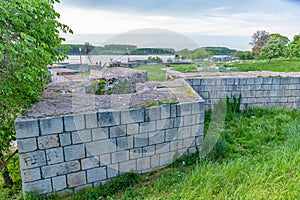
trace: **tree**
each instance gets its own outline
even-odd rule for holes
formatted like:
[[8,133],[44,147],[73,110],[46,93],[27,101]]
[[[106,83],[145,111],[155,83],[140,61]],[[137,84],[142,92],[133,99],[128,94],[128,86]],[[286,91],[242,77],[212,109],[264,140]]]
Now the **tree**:
[[252,36],[252,39],[250,43],[250,44],[252,47],[252,51],[255,55],[259,55],[259,54],[261,50],[267,43],[270,37],[270,36],[269,32],[267,32],[264,30],[260,31],[256,31]]
[[285,48],[285,56],[289,58],[290,58],[290,60],[294,57],[299,58],[300,56],[300,35],[295,35],[292,42]]
[[280,41],[284,46],[288,44],[290,41],[288,38],[288,37],[282,35],[278,33],[271,33],[269,39],[275,39]]
[[261,49],[260,56],[260,57],[264,58],[268,58],[270,63],[273,58],[277,58],[284,55],[284,47],[285,47],[281,41],[277,39],[269,39],[265,46]]
[[[65,54],[61,50],[62,46],[61,43],[64,39],[59,36],[59,31],[66,33],[72,33],[69,27],[63,24],[58,21],[59,14],[55,12],[53,5],[59,0],[2,0],[0,3],[0,140],[1,144],[0,148],[0,152],[9,152],[10,141],[16,139],[14,129],[14,121],[16,117],[23,109],[28,107],[32,103],[38,100],[38,95],[43,92],[43,86],[49,81],[49,75],[47,71],[47,66],[52,64],[57,61],[61,61],[65,59]],[[5,159],[0,154],[0,160]]]

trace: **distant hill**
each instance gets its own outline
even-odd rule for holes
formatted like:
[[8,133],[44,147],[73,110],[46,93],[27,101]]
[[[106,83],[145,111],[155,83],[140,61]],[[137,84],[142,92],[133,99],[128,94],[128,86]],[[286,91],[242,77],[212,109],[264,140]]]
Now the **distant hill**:
[[238,50],[232,49],[230,49],[226,47],[204,47],[204,49],[209,53],[207,54],[214,55],[232,55]]

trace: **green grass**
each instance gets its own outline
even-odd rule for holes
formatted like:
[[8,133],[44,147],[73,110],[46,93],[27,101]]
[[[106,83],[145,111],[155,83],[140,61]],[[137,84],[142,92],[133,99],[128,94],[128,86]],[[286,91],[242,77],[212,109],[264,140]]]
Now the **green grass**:
[[148,71],[149,80],[151,81],[155,81],[162,82],[166,80],[166,71],[160,69],[162,68],[164,68],[167,66],[163,65],[142,65],[135,69],[141,70],[145,70]]
[[245,72],[250,71],[265,71],[284,72],[300,72],[300,60],[272,60],[271,62],[265,61],[254,61],[256,62],[251,61],[247,61],[239,63],[229,63],[217,64],[219,65],[223,65],[227,67],[237,67],[239,71]]
[[170,68],[171,70],[178,71],[183,73],[194,72],[198,72],[197,67],[196,65],[190,64],[181,64],[179,65],[171,65]]

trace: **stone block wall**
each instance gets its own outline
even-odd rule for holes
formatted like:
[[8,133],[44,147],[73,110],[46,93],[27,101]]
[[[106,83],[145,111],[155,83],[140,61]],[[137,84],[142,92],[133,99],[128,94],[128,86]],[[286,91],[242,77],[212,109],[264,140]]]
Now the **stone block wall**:
[[204,101],[182,103],[171,105],[166,105],[128,110],[103,110],[98,112],[36,119],[24,119],[20,117],[15,121],[23,186],[23,192],[34,191],[40,194],[47,194],[56,191],[61,192],[77,190],[87,187],[94,187],[109,180],[117,175],[133,170],[139,173],[144,173],[156,168],[164,167],[186,152],[191,153],[196,152],[196,147],[201,148],[204,132]]
[[255,78],[197,78],[185,79],[193,88],[205,101],[206,109],[211,108],[212,105],[221,99],[223,99],[227,96],[230,97],[242,95],[241,107],[243,109],[249,106],[252,107],[254,106],[259,107],[279,107],[296,108],[300,108],[300,77],[259,77]]

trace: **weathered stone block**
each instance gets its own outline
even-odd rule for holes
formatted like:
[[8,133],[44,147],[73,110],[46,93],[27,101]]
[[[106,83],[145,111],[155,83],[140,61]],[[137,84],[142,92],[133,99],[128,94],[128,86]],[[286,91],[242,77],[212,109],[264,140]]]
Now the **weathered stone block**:
[[190,137],[191,135],[191,127],[180,127],[178,131],[178,139],[185,139]]
[[160,106],[161,108],[161,119],[163,119],[170,118],[171,114],[171,105],[169,104],[164,104]]
[[66,162],[58,164],[45,166],[41,168],[42,173],[42,177],[45,178],[54,177],[62,175],[65,175],[70,173],[79,171],[80,169],[80,165],[79,161],[72,161],[70,162]]
[[59,191],[63,190],[67,188],[66,176],[64,174],[63,176],[59,176],[55,177],[52,178],[53,187],[53,191]]
[[165,141],[168,142],[175,140],[177,140],[178,130],[178,128],[172,128],[174,129],[170,129],[166,130]]
[[116,163],[123,162],[129,160],[129,151],[118,151],[120,152],[115,152],[111,154],[112,162],[112,163]]
[[100,158],[100,165],[103,166],[111,164],[111,154],[107,154],[103,155],[101,153]]
[[135,148],[140,147],[147,146],[149,143],[149,139],[148,134],[140,134],[138,135],[134,135],[134,146]]
[[137,124],[128,124],[127,127],[127,135],[134,135],[139,133],[139,125]]
[[19,139],[17,140],[18,148],[18,152],[21,153],[26,153],[28,152],[37,150],[37,145],[36,138],[29,138],[27,139]]
[[93,141],[107,139],[109,138],[109,128],[95,128],[97,129],[92,129],[92,139]]
[[126,125],[121,125],[119,126],[110,127],[109,129],[110,131],[110,138],[114,138],[124,136],[126,136],[126,132],[127,128]]
[[131,161],[133,159],[141,158],[143,155],[143,148],[142,147],[140,148],[131,149],[130,152],[130,157]]
[[89,143],[86,144],[86,149],[88,157],[89,156],[93,156],[110,153],[115,152],[117,150],[116,145],[116,139],[107,139],[109,140],[104,140],[96,141]]
[[16,136],[18,139],[26,138],[35,137],[39,136],[39,130],[38,121],[36,120],[21,120],[17,119],[15,122],[15,126]]
[[106,179],[106,167],[98,167],[100,168],[96,168],[88,170],[87,171],[87,182],[90,183],[91,183],[99,181]]
[[182,116],[191,115],[192,111],[192,104],[190,103],[179,103],[181,104],[177,104],[177,115],[178,117]]
[[160,166],[159,157],[159,155],[154,155],[152,156],[151,157],[151,168],[156,168]]
[[158,144],[154,146],[156,146],[155,149],[156,149],[155,153],[158,154],[165,153],[170,151],[170,143],[164,143],[162,144]]
[[160,117],[160,107],[158,106],[154,106],[156,107],[145,108],[145,122],[156,120],[160,119],[161,115]]
[[41,134],[44,135],[52,134],[57,133],[62,133],[63,131],[63,122],[62,117],[55,117],[51,118],[39,119]]
[[174,128],[178,128],[183,126],[184,122],[184,118],[182,117],[176,117],[174,120]]
[[60,163],[64,161],[63,149],[61,148],[53,148],[51,149],[47,149],[46,152],[46,157],[47,163],[48,165],[53,164]]
[[64,147],[64,150],[65,160],[68,161],[84,158],[85,158],[85,149],[83,144],[77,144],[79,145],[75,145]]
[[171,106],[170,104],[170,114],[171,116],[169,117],[174,118],[177,116],[177,105],[176,104],[172,104]]
[[196,102],[192,104],[192,114],[195,114],[204,113],[204,101],[202,102]]
[[109,179],[115,177],[119,174],[118,165],[119,164],[110,164],[112,165],[108,165],[107,168],[107,178]]
[[156,121],[156,130],[161,130],[173,128],[173,119],[164,119]]
[[121,124],[126,124],[135,123],[144,122],[144,109],[135,109],[131,110],[122,110],[121,113]]
[[19,154],[20,166],[21,169],[26,169],[35,168],[46,165],[46,161],[45,152],[43,151],[33,151],[35,152]]
[[97,113],[87,113],[89,114],[85,114],[86,129],[87,128],[96,128],[98,125]]
[[191,132],[191,136],[203,136],[204,134],[204,124],[200,124],[192,126]]
[[60,145],[63,146],[67,146],[71,144],[71,134],[69,133],[61,133],[63,134],[59,134]]
[[99,167],[100,165],[100,161],[99,156],[96,156],[87,158],[81,160],[81,164],[82,170],[83,170]]
[[92,135],[90,130],[80,130],[82,131],[77,131],[72,133],[72,143],[75,144],[90,142],[92,139]]
[[153,132],[149,133],[149,145],[157,144],[165,142],[164,141],[165,135],[165,131],[155,131],[157,132]]
[[[192,85],[195,86],[199,86],[200,84],[200,79],[198,79],[194,78],[193,80],[192,78]],[[191,85],[191,84],[190,83],[190,85]]]
[[142,148],[143,156],[144,157],[151,156],[155,154],[155,145],[151,145],[153,146],[146,146]]
[[120,123],[120,112],[118,111],[100,111],[102,112],[98,112],[98,120],[99,126],[103,127],[107,127],[110,126],[119,125]]
[[131,170],[136,171],[136,160],[128,160],[130,161],[123,162],[119,164],[119,169],[120,173],[123,173],[131,171]]
[[141,171],[145,170],[150,169],[151,165],[150,161],[150,157],[143,157],[145,158],[141,158],[137,159],[137,171]]
[[196,116],[194,115],[187,115],[189,116],[184,116],[184,126],[188,126],[193,125],[196,123]]
[[140,123],[140,133],[143,133],[152,132],[156,130],[156,121],[149,121],[151,122],[146,122]]
[[127,137],[121,137],[117,138],[117,148],[118,146],[117,150],[125,150],[133,148],[133,136],[129,136]]
[[160,166],[165,166],[171,163],[172,162],[175,155],[175,152],[169,152],[161,154],[160,155]]
[[200,136],[196,137],[196,146],[202,146],[203,142],[203,136]]
[[186,138],[188,139],[184,139],[183,142],[183,148],[185,148],[194,147],[195,145],[195,138]]
[[83,114],[78,114],[80,115],[67,115],[63,117],[64,121],[65,131],[72,131],[81,130],[85,129],[85,119]]
[[170,144],[170,151],[175,151],[179,150],[183,148],[183,141],[181,140],[174,140],[176,141],[171,141]]
[[24,184],[22,190],[24,195],[27,192],[33,191],[39,194],[44,194],[51,193],[52,191],[52,187],[51,180],[49,179],[45,179],[43,180],[37,181]]
[[41,175],[40,168],[32,168],[34,169],[23,170],[21,171],[22,175],[22,179],[23,183],[32,182],[38,180],[42,179],[41,178]]
[[73,187],[74,187],[86,184],[86,176],[85,171],[81,171],[83,172],[79,172],[68,174],[67,176],[67,180],[68,186],[72,188]]

